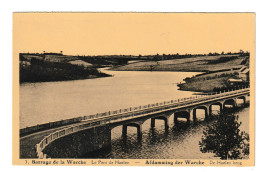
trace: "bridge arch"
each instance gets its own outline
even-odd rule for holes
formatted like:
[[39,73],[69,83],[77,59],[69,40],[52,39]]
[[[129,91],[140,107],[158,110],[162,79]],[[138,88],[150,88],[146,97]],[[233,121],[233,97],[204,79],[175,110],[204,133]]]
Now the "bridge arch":
[[209,106],[209,114],[212,115],[212,107],[215,106],[219,106],[219,111],[221,112],[223,110],[223,106],[224,102],[213,102],[215,103],[211,103]]
[[169,123],[168,125],[169,121],[170,115],[171,117],[174,113],[171,111],[167,113],[163,113],[158,116],[154,117],[151,118],[151,128],[154,128],[155,126],[155,121],[158,120],[163,120],[165,125],[165,129],[166,131],[169,127]]
[[229,100],[225,100],[223,104],[223,109],[226,109],[227,108],[226,105],[232,106],[232,108],[235,108],[236,106],[236,100],[234,99],[227,99]]
[[174,112],[174,123],[177,124],[178,122],[178,118],[183,118],[187,119],[187,123],[190,123],[190,110],[184,110],[180,111]]
[[127,128],[130,127],[135,127],[137,130],[137,136],[138,140],[140,140],[142,136],[142,124],[132,123],[128,123],[130,124],[124,124],[122,127],[122,135],[124,139],[127,137]]
[[200,105],[202,106],[198,106],[194,108],[193,109],[193,121],[196,121],[197,119],[196,115],[197,117],[196,110],[199,109],[203,109],[204,110],[205,118],[206,119],[208,119],[208,116],[211,115],[209,111],[209,106],[205,105]]
[[246,103],[246,96],[241,96],[236,98],[237,99],[242,99],[243,101],[243,105],[247,104]]

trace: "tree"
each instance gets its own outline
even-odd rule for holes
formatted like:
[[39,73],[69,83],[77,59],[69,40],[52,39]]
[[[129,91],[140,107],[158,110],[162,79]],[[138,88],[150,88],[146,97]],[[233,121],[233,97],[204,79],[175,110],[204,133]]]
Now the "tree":
[[160,60],[159,54],[158,53],[154,56],[153,60],[156,61]]
[[237,122],[238,116],[233,114],[221,114],[223,115],[219,115],[219,117],[217,121],[212,124],[214,125],[209,125],[203,132],[202,140],[199,142],[200,150],[200,151],[204,153],[209,152],[215,153],[216,155],[222,159],[240,159],[248,155],[249,155],[249,136],[248,134],[244,132],[240,132],[239,126],[241,125],[241,121],[240,123]]
[[153,65],[150,65],[150,71],[153,71],[154,67]]

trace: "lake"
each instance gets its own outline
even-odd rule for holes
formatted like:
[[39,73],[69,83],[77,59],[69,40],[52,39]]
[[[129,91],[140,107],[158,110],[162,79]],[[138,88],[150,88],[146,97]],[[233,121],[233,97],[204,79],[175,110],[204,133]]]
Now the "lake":
[[125,108],[159,102],[191,96],[192,92],[178,90],[177,83],[181,82],[186,77],[190,77],[199,73],[185,72],[149,72],[110,71],[106,69],[100,69],[105,72],[114,76],[112,77],[100,78],[92,79],[69,81],[30,83],[25,83],[20,86],[20,128],[59,120],[105,112]]

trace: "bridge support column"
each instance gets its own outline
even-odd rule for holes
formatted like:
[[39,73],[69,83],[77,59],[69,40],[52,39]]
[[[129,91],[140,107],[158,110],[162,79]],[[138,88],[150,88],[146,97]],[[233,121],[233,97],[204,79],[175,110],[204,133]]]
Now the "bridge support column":
[[151,127],[154,128],[155,126],[155,118],[151,118]]
[[212,117],[212,110],[211,106],[208,106],[207,109],[208,109],[209,117]]
[[223,111],[224,107],[224,103],[223,101],[220,105],[220,113]]
[[165,120],[164,118],[165,124],[165,129],[167,130],[169,128],[168,119],[167,117]]
[[243,106],[247,105],[246,104],[246,97],[244,97],[243,100]]
[[137,136],[138,140],[141,140],[142,136],[142,125],[138,125],[140,126],[137,126]]
[[123,138],[126,138],[127,136],[127,125],[123,125],[122,128],[122,134]]
[[247,97],[245,95],[244,100],[243,106],[244,105],[245,106],[246,105]]
[[209,106],[206,106],[205,111],[205,118],[206,120],[209,119],[212,115],[210,111]]
[[193,109],[193,122],[197,122],[196,111],[196,109]]

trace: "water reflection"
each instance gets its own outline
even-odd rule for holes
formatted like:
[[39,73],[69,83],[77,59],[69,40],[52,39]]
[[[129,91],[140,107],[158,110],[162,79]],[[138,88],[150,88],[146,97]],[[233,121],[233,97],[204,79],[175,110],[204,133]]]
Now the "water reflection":
[[[151,120],[147,120],[143,125],[142,139],[141,141],[137,139],[136,127],[129,127],[127,137],[123,140],[122,133],[122,127],[117,127],[112,130],[112,140],[111,147],[110,151],[99,151],[92,155],[87,155],[82,158],[96,158],[135,159],[218,159],[220,158],[214,155],[216,154],[211,152],[207,153],[202,153],[200,150],[199,143],[202,137],[204,128],[205,128],[209,125],[213,125],[219,117],[219,111],[217,105],[213,110],[213,116],[209,120],[205,120],[204,114],[203,110],[200,114],[199,110],[197,114],[198,119],[196,123],[191,120],[190,124],[184,120],[180,120],[178,124],[174,124],[173,120],[173,116],[170,117],[169,124],[169,128],[165,131],[164,121],[158,119],[154,128],[151,128]],[[231,111],[237,115],[239,115],[239,122],[243,120],[240,127],[241,131],[248,130],[248,122],[249,106],[248,104],[244,107],[239,107],[232,110],[230,109],[228,113]]]

